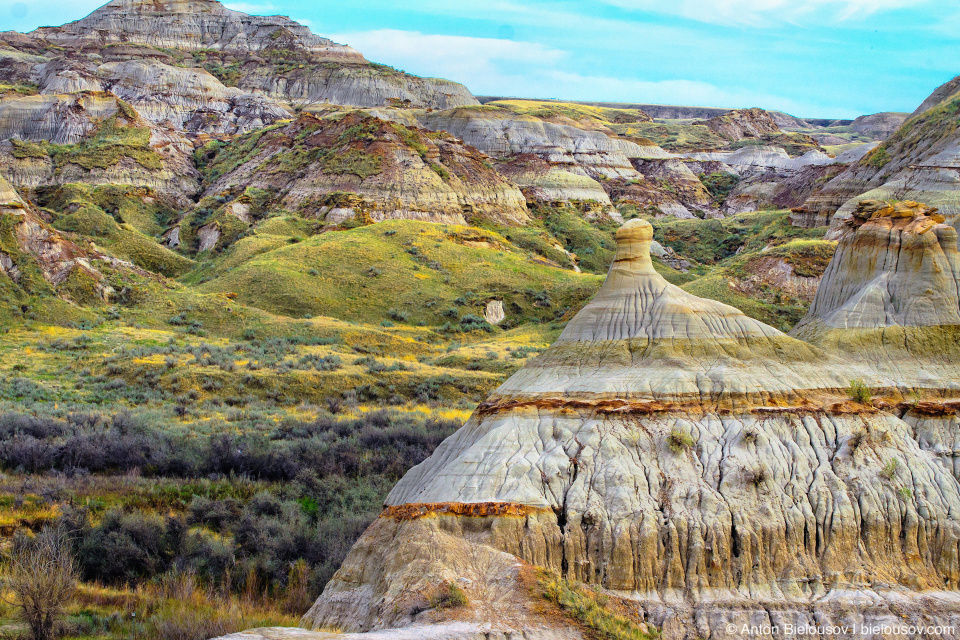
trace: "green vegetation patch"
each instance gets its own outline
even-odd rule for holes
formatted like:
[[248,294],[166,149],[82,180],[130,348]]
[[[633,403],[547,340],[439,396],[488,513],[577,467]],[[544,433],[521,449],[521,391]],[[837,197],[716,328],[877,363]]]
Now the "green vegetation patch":
[[132,159],[148,170],[157,171],[163,168],[161,157],[150,145],[150,129],[129,124],[119,114],[106,119],[89,135],[76,144],[64,145],[43,144],[58,169],[68,164],[78,165],[88,170],[99,168],[104,169],[114,166],[126,158]]
[[722,205],[733,190],[740,183],[740,178],[738,175],[724,172],[716,172],[709,174],[701,174],[699,177],[701,182],[710,194],[717,205]]
[[37,189],[37,201],[53,218],[53,226],[59,230],[78,234],[93,239],[108,252],[150,271],[169,276],[180,275],[188,270],[194,262],[161,245],[156,237],[146,233],[159,233],[163,226],[159,224],[175,215],[175,211],[160,202],[150,191],[139,188],[114,185],[99,187],[81,184],[70,184]]
[[348,149],[342,152],[325,154],[321,160],[321,165],[325,172],[340,175],[348,174],[355,175],[362,179],[381,173],[382,159],[378,156],[359,149]]
[[612,127],[619,135],[637,138],[647,138],[665,149],[672,151],[690,151],[716,149],[726,147],[730,142],[704,125],[667,122],[648,122],[634,124],[616,125]]
[[409,322],[449,326],[451,330],[460,330],[462,317],[481,314],[486,303],[494,298],[503,300],[509,325],[536,319],[540,321],[562,316],[571,308],[579,308],[597,289],[603,278],[564,270],[533,260],[496,232],[453,226],[397,220],[340,232],[326,233],[268,250],[203,284],[202,290],[210,292],[237,292],[239,300],[275,313],[296,316],[305,314],[324,315],[376,324],[388,319],[390,309],[408,314]]
[[639,622],[613,610],[613,598],[599,593],[583,585],[572,582],[538,569],[537,584],[541,597],[555,605],[566,615],[588,629],[594,637],[603,640],[649,640],[660,637],[659,631]]
[[656,240],[665,246],[670,246],[680,255],[706,265],[715,264],[740,252],[749,252],[761,251],[764,247],[784,244],[794,239],[822,239],[826,232],[826,228],[805,229],[792,226],[788,221],[789,211],[762,211],[739,214],[725,219],[693,220],[663,219],[652,220]]
[[37,95],[39,92],[39,86],[34,83],[12,83],[14,84],[0,82],[0,95],[7,94],[14,94],[22,96]]

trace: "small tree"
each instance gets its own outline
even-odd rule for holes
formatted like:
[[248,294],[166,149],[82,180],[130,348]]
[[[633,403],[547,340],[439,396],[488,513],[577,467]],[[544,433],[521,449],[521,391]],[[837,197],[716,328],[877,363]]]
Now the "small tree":
[[18,607],[20,616],[31,631],[33,640],[54,640],[62,630],[62,622],[67,606],[75,594],[77,579],[77,572],[71,553],[68,539],[62,531],[48,527],[33,539],[22,537],[15,542],[10,558],[7,575],[7,586],[14,595],[14,604]]

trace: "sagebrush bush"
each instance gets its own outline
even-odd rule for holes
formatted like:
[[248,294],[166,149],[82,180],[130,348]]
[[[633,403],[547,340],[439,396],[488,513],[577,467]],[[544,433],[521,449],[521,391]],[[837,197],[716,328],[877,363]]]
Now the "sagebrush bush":
[[847,390],[847,395],[854,401],[862,404],[866,404],[870,403],[872,397],[870,388],[861,380],[857,379],[850,381],[850,385]]

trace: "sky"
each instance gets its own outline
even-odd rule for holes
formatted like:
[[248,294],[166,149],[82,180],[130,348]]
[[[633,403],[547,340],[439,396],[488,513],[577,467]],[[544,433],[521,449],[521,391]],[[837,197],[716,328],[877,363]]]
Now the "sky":
[[[955,0],[571,0],[553,3],[539,0],[418,0],[414,3],[383,0],[247,0],[224,3],[232,9],[260,15],[286,15],[310,27],[313,32],[358,49],[369,59],[419,75],[448,78],[465,84],[477,95],[597,101],[777,109],[800,117],[845,118],[882,111],[912,111],[938,86],[960,73],[960,3]],[[81,18],[107,0],[0,0],[0,30],[22,31]]]

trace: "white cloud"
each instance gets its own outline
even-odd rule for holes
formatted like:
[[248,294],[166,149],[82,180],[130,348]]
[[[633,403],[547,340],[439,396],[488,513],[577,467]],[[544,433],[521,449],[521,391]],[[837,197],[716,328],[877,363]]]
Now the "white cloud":
[[548,65],[557,62],[566,56],[565,52],[541,44],[500,39],[427,34],[412,31],[385,29],[372,31],[332,34],[323,34],[335,41],[345,43],[361,51],[367,59],[386,63],[414,73],[447,78],[468,83],[477,78],[498,75],[500,66],[505,63],[513,65]]
[[418,75],[442,77],[463,83],[478,95],[495,95],[538,98],[730,107],[762,107],[810,117],[826,112],[841,117],[860,115],[844,108],[803,102],[743,87],[721,88],[711,83],[680,78],[654,81],[572,73],[563,68],[572,56],[567,52],[536,43],[495,39],[425,34],[411,31],[378,30],[365,32],[326,34],[336,41],[348,44],[360,50],[368,59],[387,63]]
[[926,0],[680,0],[668,3],[657,0],[600,0],[604,3],[626,9],[669,14],[709,23],[744,26],[769,26],[780,23],[797,23],[813,17],[822,23],[839,22],[865,17],[880,12],[909,7],[930,1]]

